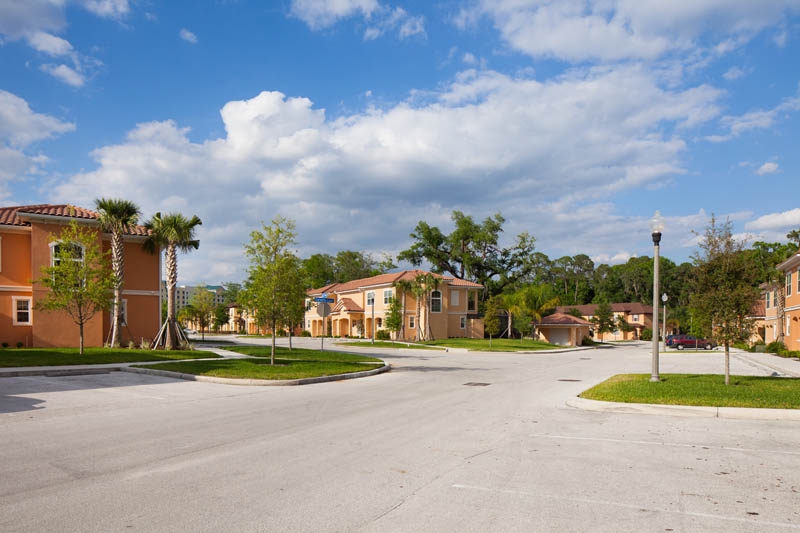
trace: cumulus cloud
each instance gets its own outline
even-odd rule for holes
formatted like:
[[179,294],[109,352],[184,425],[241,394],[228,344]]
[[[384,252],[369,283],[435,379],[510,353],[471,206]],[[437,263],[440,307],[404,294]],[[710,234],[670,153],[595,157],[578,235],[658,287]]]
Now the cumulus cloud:
[[723,76],[727,81],[733,81],[742,77],[746,74],[745,70],[737,66],[733,66],[724,73]]
[[699,48],[702,34],[710,31],[718,40],[709,48],[716,53],[725,53],[745,43],[763,29],[782,23],[788,14],[800,12],[800,5],[794,0],[775,0],[765,3],[746,0],[697,0],[690,2],[663,2],[632,0],[478,0],[462,10],[453,20],[460,28],[475,23],[482,17],[490,18],[510,47],[534,57],[550,57],[578,62],[590,60],[615,61],[630,59],[655,59],[676,51],[680,52]]
[[761,175],[771,174],[779,171],[779,164],[772,162],[766,162],[760,166],[755,172],[756,174]]
[[800,227],[800,208],[796,208],[787,211],[763,215],[752,221],[745,224],[745,229],[757,231],[760,230],[782,230],[795,229]]
[[47,162],[47,158],[40,154],[32,154],[27,151],[34,143],[75,129],[74,124],[64,122],[52,116],[34,112],[25,100],[9,92],[0,90],[0,201],[7,196],[7,185],[10,181],[23,178],[26,174],[36,173],[41,165]]
[[83,4],[86,9],[98,16],[107,18],[120,19],[129,13],[130,9],[128,0],[84,0]]
[[[48,190],[54,200],[90,203],[93,198],[123,190],[149,213],[177,209],[201,215],[203,248],[186,259],[187,279],[202,279],[207,247],[215,250],[214,266],[232,273],[241,268],[240,243],[246,239],[248,229],[278,213],[297,219],[304,253],[352,247],[374,251],[405,248],[409,232],[420,218],[447,225],[450,210],[458,208],[481,217],[498,210],[509,218],[508,235],[527,229],[556,248],[591,241],[582,235],[591,227],[573,213],[616,190],[650,186],[683,171],[680,158],[686,146],[680,132],[716,117],[721,91],[705,86],[679,90],[662,89],[651,74],[634,66],[617,69],[577,72],[544,82],[487,71],[466,70],[444,87],[382,109],[371,106],[360,112],[331,119],[308,99],[266,91],[250,99],[228,102],[220,112],[226,135],[201,142],[189,141],[187,128],[168,120],[139,124],[121,144],[100,147],[92,153],[98,168],[77,174]],[[610,249],[597,244],[587,254],[605,253]],[[208,190],[226,191],[209,199]]]
[[778,105],[771,109],[765,110],[753,110],[738,116],[732,115],[727,115],[721,118],[721,122],[722,126],[728,129],[728,133],[708,136],[706,139],[713,142],[723,142],[737,137],[750,130],[767,129],[773,126],[776,122],[784,113],[800,111],[800,96],[794,96],[785,99]]
[[192,32],[185,28],[182,28],[179,32],[180,38],[192,44],[197,44],[198,40],[197,36]]
[[42,71],[47,73],[59,80],[73,87],[78,88],[83,86],[86,80],[83,74],[64,64],[55,65],[51,64],[44,64],[39,67]]
[[71,44],[66,40],[42,31],[37,31],[27,35],[27,40],[31,47],[38,51],[46,53],[53,56],[65,55],[71,53],[73,49]]
[[368,24],[364,32],[364,40],[374,40],[387,33],[395,33],[398,38],[403,39],[417,35],[425,36],[424,17],[411,15],[403,7],[393,7],[387,4],[382,4],[376,0],[292,0],[289,13],[302,20],[313,30],[323,29],[333,25],[341,20],[357,17],[363,18]]

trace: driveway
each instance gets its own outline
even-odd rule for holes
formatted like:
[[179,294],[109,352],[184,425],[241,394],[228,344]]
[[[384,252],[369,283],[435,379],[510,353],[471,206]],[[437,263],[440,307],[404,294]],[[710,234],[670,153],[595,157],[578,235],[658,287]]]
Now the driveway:
[[[597,413],[565,408],[565,399],[618,372],[650,372],[647,347],[626,346],[613,349],[548,354],[460,353],[370,350],[395,365],[393,372],[364,379],[285,388],[247,387],[180,381],[118,372],[94,376],[7,378],[0,380],[0,531],[189,531],[353,531],[699,531],[774,531],[800,529],[800,423]],[[722,353],[663,355],[662,372],[721,372]],[[765,368],[734,359],[733,373],[769,374]]]

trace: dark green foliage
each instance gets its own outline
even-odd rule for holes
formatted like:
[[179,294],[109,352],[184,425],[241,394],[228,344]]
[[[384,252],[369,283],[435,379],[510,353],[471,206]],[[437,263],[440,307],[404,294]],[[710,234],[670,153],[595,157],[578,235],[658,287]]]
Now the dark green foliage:
[[342,283],[353,280],[379,275],[395,268],[391,256],[384,254],[381,260],[377,260],[370,253],[349,250],[340,251],[334,256],[327,254],[315,254],[302,261],[305,275],[305,283],[308,288],[319,288],[334,283]]
[[313,335],[307,330],[302,330],[300,336],[303,337],[310,337]]
[[390,340],[391,336],[389,330],[383,329],[377,331],[375,336],[376,340]]
[[641,336],[641,340],[646,341],[651,341],[653,336],[653,334],[652,329],[648,328],[643,328]]
[[581,312],[581,311],[576,308],[571,308],[567,310],[565,314],[567,314],[578,318],[582,318],[583,316]]
[[596,333],[600,336],[604,333],[614,331],[616,326],[614,316],[610,304],[606,303],[600,303],[596,309],[594,315],[591,319],[592,322],[595,326]]
[[786,351],[787,349],[786,345],[782,342],[774,341],[766,345],[766,352],[769,353],[777,354],[782,351]]

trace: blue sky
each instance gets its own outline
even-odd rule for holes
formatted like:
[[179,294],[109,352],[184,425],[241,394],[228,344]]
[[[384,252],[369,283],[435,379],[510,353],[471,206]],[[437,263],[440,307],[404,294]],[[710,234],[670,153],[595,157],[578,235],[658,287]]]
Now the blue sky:
[[396,253],[410,244],[408,234],[421,218],[447,229],[453,208],[481,218],[499,211],[507,218],[506,239],[527,230],[537,238],[537,248],[552,257],[585,252],[599,262],[621,262],[633,255],[651,254],[647,221],[657,208],[667,217],[662,253],[680,261],[694,252],[694,230],[702,230],[712,212],[732,220],[737,232],[752,239],[782,240],[788,230],[800,227],[798,194],[800,107],[800,0],[593,1],[493,0],[386,2],[379,0],[170,1],[140,0],[0,0],[0,204],[69,203],[90,207],[97,196],[121,196],[136,200],[146,214],[174,210],[202,217],[201,249],[181,259],[181,282],[216,282],[243,277],[241,246],[249,231],[278,213],[297,219],[300,255],[346,249]]

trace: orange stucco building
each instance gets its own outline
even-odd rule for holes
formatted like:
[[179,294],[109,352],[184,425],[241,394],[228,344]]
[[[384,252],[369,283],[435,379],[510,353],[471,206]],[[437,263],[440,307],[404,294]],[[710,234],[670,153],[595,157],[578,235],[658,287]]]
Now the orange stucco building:
[[[307,291],[308,298],[306,308],[304,328],[314,336],[331,335],[336,337],[353,336],[371,337],[373,329],[377,332],[386,329],[386,319],[392,299],[398,297],[399,291],[393,284],[401,280],[412,280],[418,275],[428,273],[420,270],[408,270],[370,277],[343,283],[337,283]],[[483,289],[482,285],[453,277],[434,274],[441,281],[438,288],[430,292],[430,312],[421,304],[419,317],[414,296],[406,292],[402,293],[403,326],[396,338],[410,341],[416,339],[418,330],[430,314],[430,325],[432,337],[438,339],[457,337],[484,338],[483,319],[477,316],[479,292]],[[312,299],[323,294],[335,300],[331,305],[331,312],[323,329],[323,322]]]
[[761,332],[763,326],[763,340],[767,343],[777,340],[779,336],[779,328],[783,330],[784,337],[783,341],[788,350],[800,350],[800,250],[785,261],[775,267],[784,273],[785,279],[782,290],[785,297],[784,312],[784,319],[782,324],[778,312],[777,295],[775,290],[764,290],[764,314],[763,321],[757,322],[757,331]]
[[[617,330],[599,335],[592,328],[593,339],[597,341],[639,340],[643,330],[647,328],[652,329],[653,323],[653,307],[636,302],[610,304],[615,322],[620,316],[630,325],[631,330],[627,332]],[[568,313],[572,309],[576,309],[581,313],[583,320],[590,322],[599,304],[586,304],[584,305],[560,306],[555,309],[557,313]]]
[[[36,309],[36,302],[46,295],[47,288],[32,282],[40,276],[42,267],[51,265],[53,246],[63,229],[72,220],[96,228],[98,241],[104,251],[110,250],[110,235],[100,230],[96,212],[68,205],[47,205],[0,207],[0,342],[15,346],[19,343],[27,347],[73,347],[79,344],[79,329],[66,314],[59,312],[44,312]],[[142,339],[152,340],[160,328],[160,254],[149,254],[141,248],[148,231],[140,225],[128,229],[124,237],[125,249],[125,276],[122,295],[125,324],[122,329],[122,340],[124,344],[132,340],[138,344]],[[85,327],[85,346],[101,346],[106,342],[111,324],[109,311],[94,316]]]

